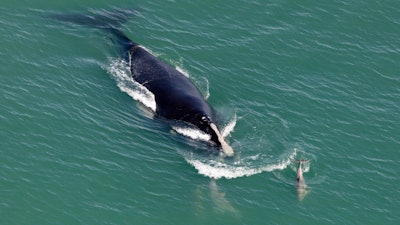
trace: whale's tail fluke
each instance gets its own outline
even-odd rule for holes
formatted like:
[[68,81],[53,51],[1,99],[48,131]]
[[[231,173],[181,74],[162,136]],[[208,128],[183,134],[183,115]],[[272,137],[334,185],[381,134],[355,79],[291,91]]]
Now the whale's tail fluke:
[[131,40],[121,31],[120,27],[127,21],[140,13],[135,9],[122,9],[116,8],[111,10],[93,10],[87,13],[53,13],[48,15],[48,17],[59,21],[80,25],[98,29],[106,31],[112,35],[112,40],[120,47],[122,52],[126,52],[128,50],[133,46],[138,45]]
[[118,29],[121,25],[133,17],[133,16],[138,15],[138,11],[135,9],[125,9],[115,8],[110,10],[93,10],[86,13],[54,13],[48,14],[48,17],[61,21],[68,22],[75,24],[98,28],[100,29],[107,28],[114,28]]

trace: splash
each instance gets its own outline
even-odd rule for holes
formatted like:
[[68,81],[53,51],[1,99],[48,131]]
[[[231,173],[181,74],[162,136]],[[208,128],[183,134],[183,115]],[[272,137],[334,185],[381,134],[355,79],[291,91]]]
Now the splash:
[[295,150],[291,154],[274,163],[269,163],[265,165],[259,166],[255,165],[263,158],[259,156],[261,155],[250,156],[233,163],[233,164],[223,160],[213,159],[199,159],[192,155],[186,157],[187,162],[195,168],[198,172],[200,174],[213,179],[222,179],[220,178],[232,179],[242,177],[246,177],[251,176],[265,172],[270,172],[278,170],[283,170],[289,166],[294,159],[296,155]]
[[184,75],[189,78],[190,77],[189,72],[184,69],[184,68],[180,66],[176,66],[175,69]]
[[[317,160],[316,156],[311,153],[307,152],[301,148],[294,148],[294,156],[290,159],[290,163],[286,171],[275,171],[273,172],[277,179],[289,185],[296,185],[296,177],[298,166],[297,160],[301,159],[305,159],[310,160],[306,163],[303,163],[302,166],[303,174],[305,177],[308,189],[310,189],[310,185],[314,185],[319,184],[325,181],[326,176],[322,176],[318,175],[315,163]],[[307,194],[305,193],[297,193],[300,194]],[[311,164],[315,164],[312,167]]]
[[236,113],[235,113],[231,121],[229,121],[227,125],[221,130],[221,133],[223,137],[227,137],[234,129],[235,125],[236,127],[237,118]]
[[294,148],[294,152],[295,151],[298,158],[297,159],[293,159],[293,162],[291,162],[291,166],[290,167],[293,171],[297,172],[298,165],[296,161],[299,160],[303,160],[303,159],[307,161],[307,162],[302,163],[302,169],[303,173],[307,173],[310,171],[310,167],[311,161],[309,160],[313,158],[313,156],[312,155],[308,153],[303,150],[296,148]]
[[110,59],[109,65],[106,69],[112,76],[116,82],[121,91],[125,92],[135,100],[141,102],[145,106],[150,109],[154,112],[156,111],[156,104],[154,95],[150,91],[140,84],[133,80],[130,74],[130,69],[128,63],[121,59]]
[[172,128],[178,133],[185,136],[195,140],[208,141],[211,139],[210,135],[205,133],[202,131],[198,129],[194,128],[179,126],[173,126]]

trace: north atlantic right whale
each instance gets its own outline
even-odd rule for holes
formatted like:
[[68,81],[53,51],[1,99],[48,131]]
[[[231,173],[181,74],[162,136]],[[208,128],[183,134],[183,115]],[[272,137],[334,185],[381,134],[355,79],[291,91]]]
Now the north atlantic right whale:
[[156,105],[156,115],[172,120],[176,120],[191,124],[210,136],[211,142],[218,147],[228,156],[233,156],[235,151],[226,143],[215,123],[215,115],[213,109],[205,100],[198,88],[193,84],[189,78],[170,65],[159,59],[138,44],[134,42],[125,35],[119,27],[122,23],[128,19],[130,15],[125,16],[126,11],[118,11],[107,13],[101,11],[101,15],[93,16],[73,14],[54,15],[53,18],[78,24],[92,26],[104,30],[112,34],[112,38],[120,48],[130,66],[130,69],[133,79],[145,87],[154,94]]
[[198,88],[191,82],[189,78],[170,65],[160,60],[145,49],[137,44],[131,41],[119,30],[112,30],[112,33],[116,35],[120,41],[124,41],[125,49],[129,49],[129,57],[130,69],[133,79],[145,87],[154,94],[156,105],[156,114],[168,119],[183,121],[191,124],[211,136],[211,141],[216,145],[222,149],[227,156],[231,156],[234,154],[233,150],[225,141],[215,123],[215,117],[214,112],[210,106],[205,100]]

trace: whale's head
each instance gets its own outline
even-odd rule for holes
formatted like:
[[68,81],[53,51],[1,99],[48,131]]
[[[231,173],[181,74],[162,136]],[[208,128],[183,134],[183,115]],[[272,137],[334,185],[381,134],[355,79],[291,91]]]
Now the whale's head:
[[211,141],[217,145],[217,146],[222,148],[223,152],[228,156],[233,156],[234,153],[232,148],[226,143],[223,137],[218,129],[215,124],[210,117],[202,114],[195,124],[198,127],[204,132],[210,135],[211,137]]

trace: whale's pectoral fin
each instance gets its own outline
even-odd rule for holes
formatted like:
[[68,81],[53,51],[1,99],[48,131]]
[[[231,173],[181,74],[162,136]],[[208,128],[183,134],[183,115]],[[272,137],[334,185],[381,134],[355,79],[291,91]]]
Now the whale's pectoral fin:
[[215,133],[218,137],[218,140],[221,144],[222,151],[229,157],[233,156],[234,154],[234,152],[231,146],[228,145],[225,141],[218,129],[214,123],[211,123],[210,126]]

